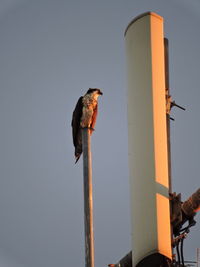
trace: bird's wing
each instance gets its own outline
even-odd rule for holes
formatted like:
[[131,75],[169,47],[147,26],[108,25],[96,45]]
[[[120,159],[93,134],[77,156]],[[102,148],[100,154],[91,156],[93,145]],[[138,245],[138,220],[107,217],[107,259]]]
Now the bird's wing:
[[73,143],[75,147],[77,144],[77,137],[80,126],[80,122],[82,115],[82,111],[83,105],[82,101],[83,97],[81,96],[79,99],[73,112],[71,125],[72,127],[72,129]]
[[93,130],[95,126],[98,113],[98,102],[93,112],[92,120],[91,127]]

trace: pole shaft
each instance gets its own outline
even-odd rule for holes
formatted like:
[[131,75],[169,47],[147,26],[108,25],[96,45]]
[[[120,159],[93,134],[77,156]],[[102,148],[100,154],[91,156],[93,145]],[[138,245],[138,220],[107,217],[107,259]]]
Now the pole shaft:
[[[170,131],[170,114],[167,114],[166,112],[166,117],[167,135],[167,141],[168,159],[168,168],[169,186],[169,193],[172,193],[172,183],[171,164],[171,145],[170,136],[171,138]],[[166,98],[169,97],[170,97],[169,78],[169,46],[168,39],[166,38],[164,38],[164,46],[165,64],[165,80]],[[173,235],[173,227],[171,222],[170,226],[171,232],[171,243],[172,245]],[[170,206],[170,218],[172,215],[172,210]],[[172,254],[173,252],[173,246],[172,248]]]
[[[171,150],[170,133],[170,114],[166,114],[166,118],[167,132],[168,156],[168,166],[169,184],[169,193],[172,193],[172,189],[171,172]],[[167,93],[166,97],[168,97],[170,93],[169,84],[169,56],[168,39],[166,38],[164,38],[164,43],[165,61],[165,87],[167,91]]]
[[85,267],[94,267],[94,244],[93,223],[93,205],[92,184],[92,169],[91,150],[90,135],[90,131],[88,128],[84,128],[83,130],[82,128],[82,135],[83,157],[83,169],[84,197],[84,213],[85,235]]

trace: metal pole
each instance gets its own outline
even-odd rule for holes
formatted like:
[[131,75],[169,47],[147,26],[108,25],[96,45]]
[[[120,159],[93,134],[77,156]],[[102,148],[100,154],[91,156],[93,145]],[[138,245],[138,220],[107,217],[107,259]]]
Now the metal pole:
[[[171,150],[170,133],[170,114],[167,113],[166,115],[167,133],[168,152],[168,166],[169,184],[169,193],[172,193],[172,188],[171,171]],[[165,80],[166,96],[167,98],[170,97],[169,80],[169,56],[168,39],[166,38],[164,38],[164,43],[165,61]]]
[[[170,110],[169,113],[166,113],[166,117],[167,135],[167,139],[168,157],[168,168],[169,186],[169,193],[173,194],[172,193],[172,184],[171,165],[171,151],[170,132]],[[164,47],[165,65],[165,81],[166,97],[166,101],[171,101],[169,100],[170,96],[169,79],[169,50],[168,39],[166,38],[164,38]],[[171,223],[171,242],[173,239],[173,227]],[[172,208],[170,208],[170,216],[172,216]],[[172,248],[172,253],[173,251],[173,246]]]
[[83,164],[84,194],[84,213],[85,235],[85,267],[94,267],[94,243],[93,224],[93,206],[92,185],[92,165],[91,152],[90,133],[90,129],[88,128],[83,128],[82,131],[83,160]]

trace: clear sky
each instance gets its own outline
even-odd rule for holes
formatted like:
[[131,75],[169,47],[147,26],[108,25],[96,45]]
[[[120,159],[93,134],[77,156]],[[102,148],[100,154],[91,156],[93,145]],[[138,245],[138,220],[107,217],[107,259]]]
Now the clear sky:
[[[128,162],[126,74],[124,31],[129,22],[136,16],[147,11],[153,11],[165,18],[165,35],[169,39],[170,61],[170,86],[172,95],[176,102],[187,108],[185,112],[174,108],[171,115],[176,119],[171,124],[173,191],[181,192],[183,201],[199,188],[200,158],[200,120],[199,116],[200,40],[199,30],[200,24],[200,0],[103,0],[99,1],[57,0],[0,0],[0,9],[0,149],[0,266],[13,267],[19,266],[28,267],[49,267],[84,266],[83,186],[82,179],[82,159],[74,166],[74,151],[71,134],[71,120],[72,112],[79,97],[85,93],[89,87],[100,87],[104,94],[99,100],[99,114],[95,131],[92,137],[94,205],[95,253],[97,267],[104,267],[109,263],[115,263],[131,249],[131,243]],[[196,215],[197,225],[193,228],[185,243],[185,259],[195,260],[196,248],[200,246],[200,216]]]

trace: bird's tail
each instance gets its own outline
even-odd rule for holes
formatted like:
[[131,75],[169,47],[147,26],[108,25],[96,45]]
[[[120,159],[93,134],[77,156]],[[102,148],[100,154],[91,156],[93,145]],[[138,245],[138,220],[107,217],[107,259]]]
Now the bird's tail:
[[77,145],[77,147],[75,149],[75,165],[77,163],[82,153],[82,145]]
[[79,155],[75,155],[76,160],[75,161],[75,165],[77,163],[81,155],[80,153]]

